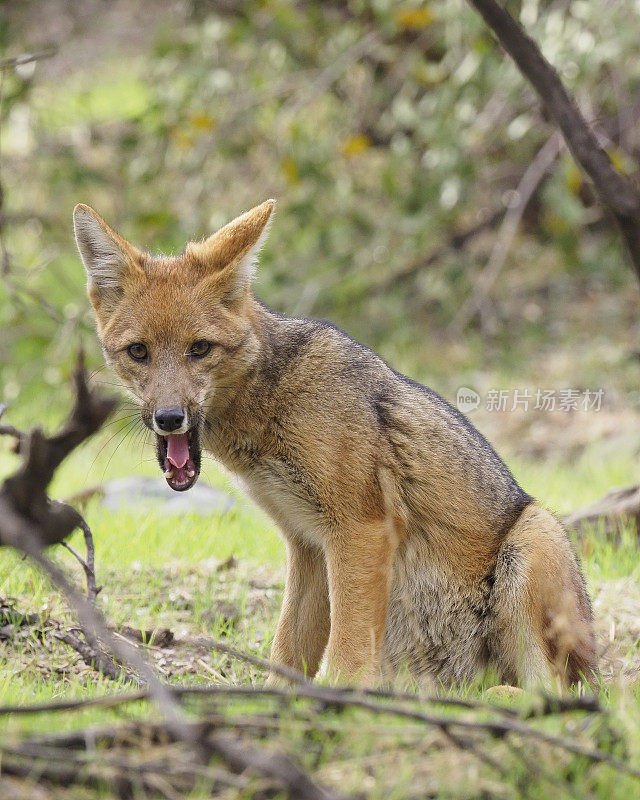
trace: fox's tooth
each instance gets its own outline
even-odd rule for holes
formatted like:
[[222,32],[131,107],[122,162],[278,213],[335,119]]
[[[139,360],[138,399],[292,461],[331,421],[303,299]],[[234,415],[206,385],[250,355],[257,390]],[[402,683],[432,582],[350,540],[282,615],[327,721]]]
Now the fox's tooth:
[[195,476],[195,470],[192,469],[188,469],[186,473],[189,478],[191,478]]
[[165,478],[167,479],[171,479],[172,478],[174,474],[172,469],[169,469],[163,473]]

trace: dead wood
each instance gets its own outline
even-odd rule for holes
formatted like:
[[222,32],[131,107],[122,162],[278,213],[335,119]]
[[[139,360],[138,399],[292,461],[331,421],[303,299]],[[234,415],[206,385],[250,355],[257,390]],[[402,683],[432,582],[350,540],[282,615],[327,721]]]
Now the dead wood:
[[30,538],[29,532],[37,529],[37,540],[41,547],[63,542],[76,528],[86,526],[80,514],[71,505],[49,498],[46,491],[56,469],[73,449],[96,432],[115,408],[115,399],[102,396],[88,389],[85,377],[83,357],[80,353],[73,379],[75,394],[75,402],[71,414],[59,432],[48,438],[38,427],[26,433],[7,426],[0,427],[0,434],[8,434],[17,437],[22,463],[16,472],[5,480],[0,489],[0,545],[9,546],[24,552],[24,538]]
[[629,487],[610,490],[604,497],[586,507],[578,510],[564,517],[563,521],[566,527],[580,531],[586,528],[592,527],[608,535],[617,535],[622,528],[630,524],[635,525],[636,531],[640,531],[640,484]]
[[104,653],[102,649],[81,639],[70,631],[62,633],[57,633],[56,638],[68,645],[78,652],[86,664],[96,669],[99,673],[116,681],[130,682],[137,683],[136,678],[123,669],[111,658]]

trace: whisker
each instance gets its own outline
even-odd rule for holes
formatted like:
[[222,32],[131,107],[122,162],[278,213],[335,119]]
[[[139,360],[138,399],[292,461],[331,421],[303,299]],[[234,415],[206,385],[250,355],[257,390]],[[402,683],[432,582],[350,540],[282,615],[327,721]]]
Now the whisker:
[[129,437],[131,435],[136,433],[135,423],[132,427],[131,425],[128,430],[121,440],[115,448],[110,456],[106,465],[103,471],[102,480],[104,480],[105,475],[109,467],[114,456],[117,451],[121,446]]
[[89,373],[87,380],[89,384],[101,370],[105,368],[104,365],[103,367],[96,369]]
[[143,428],[137,430],[135,435],[130,442],[132,450],[137,449],[140,445],[143,449],[146,445],[147,437],[150,432],[146,426],[141,427]]
[[103,430],[108,427],[120,422],[124,422],[132,419],[138,416],[137,412],[132,414],[117,418],[109,421],[103,424],[102,428]]
[[120,388],[134,395],[138,399],[136,394],[133,391],[130,386],[120,383],[111,381],[107,381],[99,380],[101,381],[94,380],[93,383],[103,386],[108,386]]
[[112,434],[106,442],[102,446],[98,451],[96,455],[89,468],[89,471],[93,469],[97,460],[107,445],[120,433],[124,433],[124,435],[136,424],[136,420],[133,420],[126,424],[123,431],[119,430]]

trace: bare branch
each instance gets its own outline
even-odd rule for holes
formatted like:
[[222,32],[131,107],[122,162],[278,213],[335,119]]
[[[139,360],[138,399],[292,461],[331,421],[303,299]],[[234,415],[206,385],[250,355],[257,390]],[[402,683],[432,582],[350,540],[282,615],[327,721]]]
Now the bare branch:
[[81,353],[73,378],[76,396],[75,405],[66,423],[58,433],[48,438],[37,428],[26,434],[14,430],[0,429],[19,438],[22,463],[16,472],[5,480],[0,489],[0,544],[22,549],[20,538],[21,531],[36,526],[42,544],[46,546],[62,541],[76,528],[82,526],[83,520],[79,513],[66,503],[50,500],[45,491],[56,469],[68,454],[83,441],[97,431],[116,406],[116,399],[104,397],[89,389],[86,383],[83,359]]
[[91,602],[95,601],[102,587],[96,585],[95,566],[95,549],[91,530],[86,521],[82,518],[79,525],[84,534],[87,557],[86,562],[66,541],[61,544],[72,553],[82,566],[86,577],[88,598]]
[[522,74],[533,86],[551,117],[562,132],[568,147],[576,161],[592,181],[602,204],[611,212],[619,226],[636,274],[640,279],[640,196],[631,182],[627,178],[616,171],[607,153],[600,145],[595,135],[574,101],[565,88],[557,72],[543,56],[538,46],[511,15],[493,0],[469,0],[470,4],[479,12],[500,43],[513,59]]
[[527,206],[539,185],[555,161],[560,151],[561,141],[558,134],[554,133],[538,152],[520,180],[514,194],[514,199],[503,219],[486,266],[480,274],[471,295],[461,307],[450,325],[451,332],[455,334],[463,330],[475,312],[482,310],[489,292],[501,272]]
[[0,61],[0,70],[10,69],[40,60],[51,58],[57,53],[57,47],[52,47],[43,50],[31,53],[27,53],[1,60]]
[[449,250],[461,250],[470,241],[485,231],[496,227],[503,219],[507,210],[506,208],[499,208],[486,216],[481,221],[467,229],[457,233],[453,233],[445,244],[433,250],[426,258],[422,255],[394,274],[385,278],[371,287],[366,288],[362,293],[371,296],[382,294],[391,288],[406,282],[423,270],[436,264],[445,258]]
[[[26,437],[25,433],[10,425],[0,425],[0,435],[7,435],[16,438],[15,452],[19,453],[20,443]],[[0,406],[0,419],[7,410],[7,404],[3,402]]]
[[284,783],[287,789],[289,798],[293,800],[337,800],[341,795],[324,789],[313,782],[305,772],[284,753],[261,750],[238,741],[229,736],[217,735],[212,741],[212,750],[222,756],[227,764],[235,771],[243,772],[248,769],[267,776],[276,778]]
[[56,638],[73,648],[77,652],[79,653],[87,665],[92,666],[100,673],[116,681],[120,681],[137,683],[136,679],[129,673],[117,665],[115,661],[100,650],[79,638],[72,633],[68,632],[55,634]]

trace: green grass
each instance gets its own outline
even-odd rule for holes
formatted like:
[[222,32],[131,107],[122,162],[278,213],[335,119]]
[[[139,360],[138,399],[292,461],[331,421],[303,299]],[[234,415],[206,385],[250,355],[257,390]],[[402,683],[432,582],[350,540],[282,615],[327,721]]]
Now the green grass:
[[[108,619],[116,625],[144,629],[162,626],[215,637],[235,635],[223,617],[216,617],[211,601],[225,576],[215,573],[215,564],[234,556],[248,572],[251,566],[265,565],[267,574],[277,574],[284,561],[284,544],[270,521],[233,488],[229,479],[213,463],[204,463],[203,479],[232,493],[237,505],[225,515],[167,514],[132,507],[115,512],[104,509],[98,499],[89,500],[82,510],[92,530],[96,547],[96,569],[99,582],[105,584],[99,601]],[[41,675],[41,657],[35,657],[25,642],[16,641],[0,649],[0,704],[20,704],[70,697],[88,697],[121,688],[93,672],[80,676],[72,669],[62,675]],[[135,473],[158,476],[158,468],[150,449],[143,454],[120,445],[123,433],[114,436],[111,431],[102,433],[73,453],[57,473],[50,490],[53,497],[64,498],[111,479]],[[20,611],[72,621],[63,600],[38,570],[12,551],[0,550],[0,598],[14,598]],[[10,729],[19,725],[37,729],[102,722],[113,717],[113,712],[87,711],[66,720],[47,716],[31,720],[13,719]],[[271,590],[272,598],[267,630],[258,637],[250,620],[242,628],[244,642],[237,640],[238,646],[261,639],[263,655],[268,655],[268,636],[275,623],[276,590]],[[82,572],[69,553],[58,547],[49,551],[56,562],[67,567],[82,586]],[[11,473],[19,459],[8,452],[6,439],[0,445],[0,478]],[[233,584],[233,601],[240,617],[246,609],[243,580]],[[51,656],[53,661],[68,662],[69,649],[62,643]],[[78,531],[68,542],[82,553],[84,549],[83,536]]]
[[[82,508],[95,536],[97,577],[105,585],[99,603],[113,625],[145,630],[167,627],[186,640],[200,634],[225,639],[239,648],[267,656],[280,602],[284,560],[284,545],[274,525],[232,486],[228,477],[211,462],[206,463],[202,478],[234,495],[237,504],[225,515],[170,515],[157,510],[107,512],[95,498]],[[63,642],[44,653],[38,639],[28,636],[0,644],[0,704],[25,704],[63,698],[89,698],[124,688],[81,667]],[[510,465],[521,484],[552,510],[562,514],[595,500],[613,486],[628,484],[635,468],[631,455],[605,454],[595,445],[573,462],[510,459]],[[132,474],[159,475],[152,452],[134,441],[122,441],[123,431],[113,436],[113,427],[73,453],[57,474],[51,489],[52,497],[68,497],[113,478]],[[318,717],[318,725],[339,723],[341,735],[315,734],[323,744],[322,768],[331,774],[332,759],[341,765],[347,748],[351,758],[366,764],[379,752],[382,765],[391,747],[409,734],[398,723],[351,712],[344,715]],[[71,623],[73,619],[62,599],[35,568],[10,551],[0,551],[0,598],[14,598],[18,609]],[[617,543],[592,530],[577,543],[590,589],[594,595],[604,582],[625,579],[636,583],[640,577],[640,549],[634,532],[626,531]],[[625,742],[611,747],[618,756],[640,760],[640,690],[632,680],[621,684],[613,680],[603,691],[603,700],[612,710],[611,724]],[[147,704],[116,710],[87,709],[79,713],[1,718],[6,735],[100,725],[149,713]],[[167,678],[175,683],[211,682],[219,674],[232,683],[261,682],[262,674],[210,652],[182,672],[178,655]],[[415,783],[415,735],[409,748],[402,746],[391,768],[397,772],[393,788],[381,779],[373,781],[372,796],[404,798]],[[596,797],[630,797],[634,790],[631,784],[601,770],[573,776],[575,792]],[[464,775],[447,796],[473,797],[473,768],[465,768]],[[293,718],[290,733],[280,732],[303,761],[309,758],[307,742],[296,733]],[[68,566],[80,586],[83,575],[69,554],[58,547],[51,553],[57,562]],[[640,663],[640,647],[632,635],[624,640],[620,657]],[[0,478],[10,473],[19,461],[9,451],[2,442]],[[444,761],[428,779],[447,787],[452,779]],[[217,565],[233,555],[239,562],[237,570],[217,572]],[[355,789],[368,779],[358,766],[351,779]],[[550,728],[572,735],[571,723],[550,722]],[[585,733],[597,741],[609,733],[596,731],[594,721]],[[482,684],[459,691],[468,697],[478,697]],[[82,537],[76,533],[70,542],[82,552]],[[532,797],[549,798],[548,788],[536,790]],[[240,713],[243,707],[233,704],[229,712]],[[514,765],[514,784],[519,778]]]
[[[275,526],[233,486],[231,480],[210,460],[206,460],[202,478],[234,495],[236,506],[224,515],[191,513],[179,515],[132,507],[113,512],[104,508],[98,499],[89,500],[82,510],[95,536],[97,573],[116,576],[116,587],[106,586],[102,600],[119,624],[131,624],[123,618],[117,583],[136,572],[144,576],[145,585],[139,587],[141,598],[145,593],[154,598],[153,576],[162,574],[168,565],[185,570],[207,560],[224,560],[232,556],[244,564],[265,566],[274,571],[284,565],[284,545]],[[612,458],[605,462],[596,449],[571,464],[556,462],[550,464],[519,460],[510,463],[517,478],[527,490],[553,511],[564,513],[593,501],[613,486],[627,484],[634,468],[631,459]],[[112,479],[133,473],[158,476],[158,468],[150,448],[124,441],[125,432],[108,430],[74,452],[57,473],[51,487],[51,496],[65,498]],[[608,541],[594,533],[580,544],[589,557],[582,560],[589,583],[627,576],[634,578],[640,577],[637,543],[631,533],[619,543]],[[53,594],[47,582],[38,571],[9,551],[0,551],[0,597],[19,597],[27,612],[51,606]],[[162,603],[156,598],[150,604],[141,602],[145,624],[153,628],[153,617],[161,611]],[[9,473],[18,464],[18,459],[4,450],[0,470],[0,477]],[[0,692],[0,702],[11,702],[13,683],[5,682]],[[76,533],[69,542],[80,551],[83,547],[81,533]],[[57,551],[56,560],[70,564],[72,558],[64,551]],[[205,607],[207,597],[200,593],[198,602]]]

